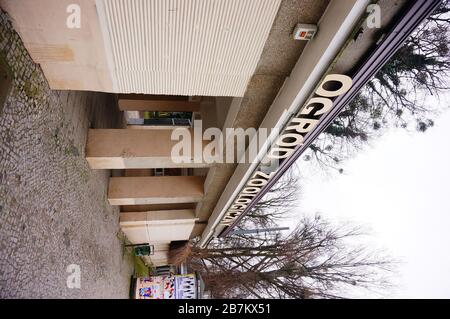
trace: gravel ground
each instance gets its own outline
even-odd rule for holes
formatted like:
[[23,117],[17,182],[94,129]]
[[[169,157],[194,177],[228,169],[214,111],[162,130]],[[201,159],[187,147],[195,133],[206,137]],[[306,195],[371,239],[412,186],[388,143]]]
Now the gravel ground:
[[[110,171],[95,171],[88,168],[84,153],[87,131],[89,127],[120,127],[123,123],[113,95],[103,93],[54,91],[50,89],[38,65],[34,64],[4,12],[0,12],[0,62],[13,78],[12,86],[0,111],[0,298],[128,298],[130,278],[133,270],[133,259],[129,252],[123,248],[124,240],[118,224],[119,210],[109,205],[106,198],[107,186]],[[78,265],[80,269],[80,288],[68,288],[67,283],[68,276],[67,267],[72,264]]]

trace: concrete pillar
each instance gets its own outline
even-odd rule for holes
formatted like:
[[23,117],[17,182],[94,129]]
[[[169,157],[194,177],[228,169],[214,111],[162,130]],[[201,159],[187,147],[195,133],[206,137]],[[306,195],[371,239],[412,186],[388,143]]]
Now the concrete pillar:
[[108,199],[111,205],[134,205],[157,204],[188,203],[199,202],[204,197],[204,177],[198,176],[152,176],[148,177],[111,177],[109,182]]
[[[86,148],[86,159],[92,169],[115,169],[138,168],[175,168],[188,167],[192,168],[201,167],[208,167],[212,165],[204,162],[194,162],[193,158],[194,146],[194,137],[193,130],[189,129],[191,137],[191,157],[186,159],[187,163],[180,163],[180,159],[172,159],[171,155],[172,147],[180,141],[175,140],[171,141],[172,130],[142,130],[120,129],[89,129]],[[206,146],[208,141],[203,141],[203,147]]]
[[196,220],[194,210],[162,210],[160,211],[125,213],[120,213],[120,225],[129,240],[133,243],[160,242],[169,242],[179,240],[188,240],[194,226]]
[[168,265],[169,261],[169,254],[170,242],[150,242],[150,244],[154,246],[154,254],[150,256],[144,256],[143,258],[147,264],[149,264],[155,267]]

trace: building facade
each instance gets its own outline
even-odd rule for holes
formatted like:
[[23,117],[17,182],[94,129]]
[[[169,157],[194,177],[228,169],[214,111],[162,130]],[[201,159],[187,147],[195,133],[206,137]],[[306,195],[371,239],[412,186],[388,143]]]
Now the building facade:
[[[90,168],[112,170],[107,196],[110,205],[121,206],[120,225],[132,244],[154,244],[154,252],[149,261],[156,266],[167,264],[170,242],[199,238],[199,245],[204,246],[215,236],[222,236],[234,226],[263,192],[287,166],[291,157],[308,144],[337,110],[347,104],[364,82],[364,77],[374,73],[412,30],[436,5],[439,1],[377,1],[382,13],[379,17],[368,0],[127,0],[0,0],[1,6],[10,16],[31,56],[41,67],[52,89],[100,91],[117,94],[117,104],[110,107],[125,112],[126,121],[121,128],[89,130],[85,153]],[[265,130],[270,133],[262,138],[258,135],[250,136],[245,144],[243,154],[233,154],[231,162],[216,161],[213,152],[207,152],[210,139],[196,141],[196,132],[203,136],[209,128],[216,128],[223,132],[231,128]],[[173,138],[173,132],[180,129],[190,134],[192,149],[179,158],[172,152],[179,141]],[[295,40],[293,34],[298,23],[311,26],[315,33],[309,40]],[[247,154],[253,138],[261,146],[254,155]],[[276,165],[261,165],[271,153]],[[369,23],[368,18],[380,19],[374,26]],[[246,156],[250,160],[239,162],[240,156]],[[275,156],[274,149],[285,150]],[[225,135],[225,146],[229,137]]]

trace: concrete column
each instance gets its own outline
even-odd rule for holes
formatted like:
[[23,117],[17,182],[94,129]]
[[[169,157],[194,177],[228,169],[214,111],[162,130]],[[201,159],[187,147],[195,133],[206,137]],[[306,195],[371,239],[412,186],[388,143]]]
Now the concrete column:
[[[89,129],[86,148],[86,159],[92,169],[115,169],[138,168],[175,168],[188,167],[192,168],[201,167],[208,167],[212,165],[202,162],[194,162],[193,158],[194,146],[194,135],[192,129],[188,129],[191,135],[191,157],[186,159],[187,163],[176,163],[182,160],[172,159],[171,155],[172,147],[180,141],[174,140],[172,142],[171,137],[172,130],[142,130],[120,129]],[[203,146],[207,145],[207,141],[203,141]]]
[[109,182],[108,199],[111,205],[135,205],[156,204],[189,203],[198,202],[204,197],[204,177],[198,176],[152,176],[148,177],[111,177]]
[[121,213],[120,216],[120,225],[129,240],[133,243],[158,242],[167,242],[179,240],[188,240],[194,226],[196,218],[193,210],[162,210],[160,211]]
[[[142,257],[147,264],[151,264],[156,267],[159,266],[163,266],[168,265],[169,260],[169,254],[168,256],[170,242],[168,241],[166,242],[150,242],[149,244],[153,245],[154,247],[154,254],[150,256],[146,256]],[[139,236],[138,238],[134,238],[130,241],[135,244],[143,243],[144,242],[132,241],[135,240],[140,240]]]

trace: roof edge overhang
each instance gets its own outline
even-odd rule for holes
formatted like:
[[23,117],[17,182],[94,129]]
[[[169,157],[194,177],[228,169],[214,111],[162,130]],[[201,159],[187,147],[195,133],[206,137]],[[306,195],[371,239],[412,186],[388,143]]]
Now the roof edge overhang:
[[334,0],[329,4],[318,24],[319,31],[313,40],[308,42],[296,64],[277,95],[259,128],[267,128],[271,133],[258,154],[257,159],[249,163],[240,163],[229,181],[214,210],[202,235],[199,245],[204,247],[214,235],[218,235],[222,230],[217,227],[231,205],[255,170],[264,156],[276,137],[276,127],[280,131],[287,123],[290,117],[296,114],[307,100],[332,63],[343,47],[354,30],[355,26],[359,25],[361,19],[370,0],[352,0],[338,1]]

